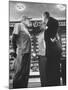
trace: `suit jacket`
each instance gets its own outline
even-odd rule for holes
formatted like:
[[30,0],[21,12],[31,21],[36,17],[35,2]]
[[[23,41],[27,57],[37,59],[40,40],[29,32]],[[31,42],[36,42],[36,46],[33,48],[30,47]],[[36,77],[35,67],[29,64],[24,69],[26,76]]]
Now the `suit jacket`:
[[57,33],[58,27],[58,21],[55,19],[51,17],[50,17],[47,24],[48,28],[49,29],[45,30],[44,37],[45,37],[46,47],[46,56],[50,56],[49,57],[53,55],[58,55],[62,56],[60,55],[62,51],[61,48],[60,46],[59,48],[59,44],[58,40],[54,42],[51,41],[51,37],[53,40],[54,36],[55,38]]
[[27,53],[30,51],[30,44],[31,46],[30,41],[31,43],[29,33],[27,29],[24,24],[20,23],[17,23],[14,28],[13,37],[13,41],[12,39],[13,43],[13,46],[18,46],[16,47],[20,50],[21,48],[21,52],[22,54]]
[[45,32],[45,40],[46,42],[51,40],[50,39],[50,38],[54,38],[56,35],[58,27],[58,21],[55,19],[51,17],[50,16],[47,24],[48,28]]

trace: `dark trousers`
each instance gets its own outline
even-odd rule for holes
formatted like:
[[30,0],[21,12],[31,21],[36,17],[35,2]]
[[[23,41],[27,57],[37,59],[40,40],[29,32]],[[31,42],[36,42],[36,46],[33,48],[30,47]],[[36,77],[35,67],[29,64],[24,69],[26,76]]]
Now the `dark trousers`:
[[39,59],[39,68],[40,72],[41,84],[42,87],[47,86],[59,86],[60,84],[60,63],[61,51],[59,47],[54,43],[49,43],[49,41],[46,45],[46,56],[41,56],[40,54]]
[[46,50],[46,54],[47,60],[46,71],[47,81],[46,86],[59,86],[60,84],[60,62],[61,52],[59,47],[54,43],[49,43],[51,44],[47,43],[46,47],[47,45]]
[[61,61],[62,66],[61,67],[61,75],[63,79],[63,85],[66,85],[66,57],[65,59]]
[[47,58],[45,56],[41,56],[40,54],[39,59],[39,69],[40,73],[41,85],[43,87],[45,87],[46,83],[46,78],[47,80],[46,73],[46,68]]
[[[47,60],[46,72],[47,80],[46,86],[59,86],[60,84],[60,64],[57,62],[56,62],[59,58],[54,56],[50,56],[52,57],[48,57]],[[55,61],[55,60],[56,60],[56,61]]]
[[27,88],[29,75],[30,63],[30,53],[28,53],[24,54],[24,56],[22,58],[22,60],[21,69],[17,72],[13,81],[13,88]]

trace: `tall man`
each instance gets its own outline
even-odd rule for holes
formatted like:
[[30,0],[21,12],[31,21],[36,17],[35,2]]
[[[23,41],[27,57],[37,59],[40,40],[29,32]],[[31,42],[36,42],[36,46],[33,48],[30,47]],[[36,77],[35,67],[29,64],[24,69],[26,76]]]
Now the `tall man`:
[[[30,67],[30,48],[31,46],[30,35],[26,26],[29,26],[29,22],[28,18],[24,16],[22,19],[21,23],[17,23],[14,28],[13,37],[13,41],[12,39],[13,45],[13,46],[17,54],[17,56],[15,62],[15,75],[13,81],[13,88],[26,88],[28,84],[29,69]],[[17,46],[17,50],[16,48]]]
[[[51,18],[49,12],[44,12],[43,16],[43,20],[42,29],[46,30],[45,31],[44,36],[46,44],[46,55],[45,55],[47,58],[47,62],[45,63],[46,67],[46,69],[44,69],[44,72],[46,72],[46,81],[45,80],[43,81],[45,84],[45,86],[56,86],[61,84],[59,84],[60,82],[60,75],[59,77],[60,71],[60,64],[59,66],[60,62],[61,50],[59,46],[57,46],[56,37],[58,26],[58,21],[52,17]],[[45,79],[45,76],[42,74],[44,77]],[[42,73],[42,70],[41,71]]]

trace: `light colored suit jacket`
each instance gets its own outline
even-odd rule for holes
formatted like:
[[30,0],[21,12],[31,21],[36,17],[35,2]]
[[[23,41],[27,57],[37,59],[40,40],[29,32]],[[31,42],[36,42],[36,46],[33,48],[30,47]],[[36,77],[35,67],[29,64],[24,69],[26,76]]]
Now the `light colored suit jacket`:
[[30,35],[28,31],[28,30],[23,23],[19,23],[15,24],[15,25],[14,29],[13,34],[17,34],[18,36],[18,38],[16,42],[17,46],[17,55],[18,53],[18,52],[22,54],[27,53],[29,52],[30,48]]

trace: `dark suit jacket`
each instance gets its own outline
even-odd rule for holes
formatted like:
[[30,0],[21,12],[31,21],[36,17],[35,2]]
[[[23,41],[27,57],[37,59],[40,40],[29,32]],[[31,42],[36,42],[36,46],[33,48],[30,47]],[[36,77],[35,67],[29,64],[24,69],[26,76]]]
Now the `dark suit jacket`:
[[58,28],[58,21],[55,19],[51,17],[50,17],[47,24],[48,28],[49,29],[45,30],[45,34],[44,37],[45,35],[46,48],[46,56],[52,56],[53,55],[54,57],[54,54],[57,55],[55,54],[60,55],[61,53],[61,47],[60,49],[58,42],[59,44],[58,40],[56,44],[56,42],[52,42],[50,38],[52,38],[56,37],[57,32]]
[[51,17],[50,17],[47,24],[48,28],[45,32],[45,40],[47,41],[51,39],[49,38],[54,38],[57,32],[58,26],[58,21],[55,19]]

